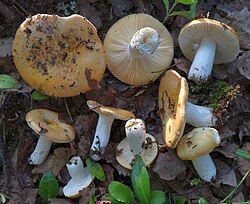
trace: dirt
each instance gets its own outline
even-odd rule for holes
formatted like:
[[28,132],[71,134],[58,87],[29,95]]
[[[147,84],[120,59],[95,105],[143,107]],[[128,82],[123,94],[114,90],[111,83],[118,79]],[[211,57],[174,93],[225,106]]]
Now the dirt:
[[[145,86],[130,86],[119,81],[106,69],[104,76],[100,84],[100,88],[77,96],[64,99],[51,97],[42,101],[32,100],[31,95],[33,91],[22,79],[16,70],[11,53],[5,47],[0,57],[0,74],[9,74],[17,80],[16,89],[6,90],[0,90],[0,191],[7,199],[7,203],[25,203],[30,204],[37,203],[45,203],[38,194],[38,187],[42,174],[49,169],[55,174],[61,189],[70,179],[65,164],[73,155],[78,155],[85,159],[89,157],[89,152],[98,117],[96,113],[88,109],[86,104],[87,100],[94,100],[103,105],[122,108],[132,112],[145,121],[148,132],[155,136],[159,144],[163,145],[161,122],[158,110],[158,89],[160,78]],[[239,36],[241,49],[239,56],[231,63],[215,66],[207,87],[205,95],[213,96],[213,89],[209,89],[210,85],[222,81],[232,88],[218,101],[220,105],[216,113],[221,120],[215,127],[221,135],[222,143],[211,154],[217,168],[217,177],[211,182],[202,182],[197,185],[191,184],[194,178],[198,178],[191,162],[179,160],[175,150],[163,148],[156,160],[148,169],[150,176],[152,189],[164,190],[169,204],[173,203],[178,195],[184,195],[188,203],[197,203],[201,196],[211,203],[218,203],[232,191],[250,168],[249,160],[237,157],[234,153],[238,148],[250,152],[250,79],[249,73],[250,67],[249,59],[250,47],[249,40],[250,32],[249,28],[250,4],[247,0],[234,1],[213,0],[215,1],[199,1],[196,10],[196,17],[205,16],[219,20],[233,27]],[[77,13],[83,15],[95,25],[102,42],[110,26],[119,19],[132,13],[148,13],[162,22],[165,16],[165,7],[161,0],[148,1],[144,0],[111,0],[107,1],[95,0],[76,0],[76,6],[65,10],[58,9],[58,5],[62,1],[50,0],[46,1],[2,0],[0,4],[0,39],[14,38],[16,30],[26,17],[40,13],[54,14],[62,16]],[[38,137],[28,126],[25,120],[26,112],[36,108],[46,108],[59,112],[61,120],[74,125],[77,135],[76,139],[69,144],[54,144],[45,163],[36,167],[28,163],[28,159],[36,144]],[[107,181],[103,183],[95,180],[95,188],[88,188],[81,192],[83,199],[66,199],[61,192],[51,203],[88,203],[89,196],[95,189],[95,202],[99,201],[102,195],[106,194],[108,190],[108,183],[114,180],[120,181],[130,186],[129,177],[129,171],[121,167],[114,158],[115,148],[120,141],[125,137],[124,127],[125,121],[115,120],[112,127],[110,143],[105,152],[104,158],[99,163],[103,166],[106,173]],[[185,59],[180,50],[177,39],[180,30],[189,20],[183,17],[170,17],[165,23],[173,37],[175,45],[174,61],[171,66],[185,77],[191,63]],[[250,201],[250,177],[248,176],[232,196],[231,201]],[[200,105],[209,105],[211,97],[206,97],[203,93],[195,92],[193,88],[195,84],[189,81],[190,91],[189,100]],[[187,124],[184,133],[191,131],[193,127]],[[69,109],[72,119],[68,115],[67,106]],[[7,45],[11,45],[11,41],[5,41]],[[1,54],[3,50],[3,43],[0,48]],[[70,5],[69,1],[63,2]]]

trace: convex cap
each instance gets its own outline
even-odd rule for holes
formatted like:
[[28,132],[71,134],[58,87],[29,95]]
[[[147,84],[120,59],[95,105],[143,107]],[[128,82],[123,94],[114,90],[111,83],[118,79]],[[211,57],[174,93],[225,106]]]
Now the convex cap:
[[173,40],[169,32],[161,22],[149,15],[145,14],[131,14],[117,21],[109,30],[104,41],[104,45],[106,52],[107,65],[112,74],[117,78],[123,82],[132,85],[144,85],[157,79],[166,69],[172,62],[174,52],[173,44]]
[[13,54],[16,67],[22,78],[34,89],[50,96],[61,97],[69,97],[78,95],[99,87],[99,82],[102,78],[106,67],[104,49],[102,44],[98,36],[96,29],[86,18],[79,15],[72,15],[68,17],[60,17],[56,15],[40,14],[28,18],[21,24],[16,33],[13,45]]

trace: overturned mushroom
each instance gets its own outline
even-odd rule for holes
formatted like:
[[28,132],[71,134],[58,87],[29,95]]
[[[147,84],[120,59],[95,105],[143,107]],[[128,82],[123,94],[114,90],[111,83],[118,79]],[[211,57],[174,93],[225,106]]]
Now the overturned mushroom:
[[144,121],[140,119],[131,119],[127,121],[125,125],[126,137],[121,141],[117,147],[118,153],[116,157],[117,161],[124,167],[128,169],[132,169],[133,161],[136,155],[140,155],[145,165],[146,166],[150,165],[155,159],[158,153],[158,146],[154,137],[146,132],[146,127]]
[[90,100],[86,102],[91,111],[92,110],[99,114],[99,116],[96,128],[95,134],[91,148],[91,156],[94,160],[98,160],[101,159],[101,155],[103,151],[103,147],[104,149],[108,144],[110,136],[111,127],[113,123],[114,119],[124,120],[128,120],[132,118],[136,118],[134,114],[128,111],[123,109],[115,108],[104,106],[92,100]]
[[213,66],[213,64],[218,64],[227,63],[232,61],[236,58],[239,53],[240,49],[239,40],[237,35],[235,31],[230,27],[225,24],[212,19],[204,18],[199,18],[201,19],[196,19],[184,26],[180,32],[178,40],[179,41],[179,45],[185,57],[191,61],[193,60],[191,67],[189,71],[188,78],[198,83],[206,82],[211,74]]
[[60,115],[58,113],[50,110],[44,109],[36,109],[32,110],[26,114],[26,120],[30,128],[31,127],[39,136],[39,138],[36,146],[35,149],[29,158],[29,163],[31,164],[38,165],[42,164],[48,155],[52,145],[52,142],[61,143],[67,143],[73,140],[74,140],[76,132],[73,126],[59,121],[58,115]]
[[88,187],[90,185],[94,178],[90,172],[89,171],[87,167],[84,167],[83,163],[80,157],[79,156],[75,156],[71,158],[71,160],[66,164],[70,177],[71,175],[71,179],[63,189],[63,193],[66,197],[75,198],[79,197],[80,195],[79,191],[83,189]]
[[205,128],[195,128],[190,132],[182,137],[177,146],[177,154],[180,159],[185,160],[191,160],[196,171],[201,178],[206,181],[211,181],[212,178],[216,176],[216,168],[209,154],[211,152],[218,146],[220,145],[221,141],[220,137],[217,130],[213,128],[207,128],[209,127]]

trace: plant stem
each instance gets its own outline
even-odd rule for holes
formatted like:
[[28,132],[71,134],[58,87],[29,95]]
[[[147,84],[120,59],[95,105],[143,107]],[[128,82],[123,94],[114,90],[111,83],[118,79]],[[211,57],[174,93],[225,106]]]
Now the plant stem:
[[174,3],[173,5],[166,15],[163,21],[163,25],[164,24],[170,15],[172,11],[174,8],[178,3]]
[[240,149],[238,149],[235,151],[235,155],[246,159],[250,160],[250,153]]
[[241,180],[235,188],[219,203],[223,203],[228,200],[239,187],[243,182],[246,178],[250,172],[250,169],[249,169]]
[[67,113],[72,123],[73,123],[73,119],[70,112],[67,102],[66,98],[64,98],[65,108],[66,106]]

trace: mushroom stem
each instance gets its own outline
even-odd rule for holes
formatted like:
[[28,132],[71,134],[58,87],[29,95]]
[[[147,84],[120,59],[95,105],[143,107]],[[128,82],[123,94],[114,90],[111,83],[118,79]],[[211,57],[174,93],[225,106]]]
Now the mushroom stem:
[[203,180],[208,181],[210,182],[212,178],[216,176],[216,168],[214,163],[210,155],[208,154],[205,155],[192,160],[193,165],[195,169],[198,174]]
[[40,135],[39,139],[38,140],[37,144],[33,152],[30,156],[28,160],[29,164],[38,165],[42,164],[47,157],[51,148],[52,144],[52,141],[48,139],[44,136]]
[[92,159],[97,161],[101,159],[100,156],[102,149],[103,148],[107,146],[109,141],[111,128],[114,118],[100,114],[99,115],[99,116],[96,128],[94,139],[92,143],[91,149],[94,153],[95,154],[91,155]]
[[146,55],[153,54],[154,52],[157,48],[159,44],[159,35],[155,29],[149,27],[145,27],[137,31],[133,36],[128,47],[128,50],[130,54],[130,57],[135,58],[141,58],[145,56]]
[[187,102],[186,109],[186,122],[191,125],[195,127],[206,127],[215,126],[217,119],[213,114],[213,110],[212,108],[196,105],[193,104],[189,102]]
[[72,157],[70,161],[66,164],[70,177],[71,175],[72,181],[72,182],[76,184],[78,183],[82,183],[83,181],[87,176],[84,170],[83,162],[82,161],[80,157],[78,156],[74,156],[76,157]]
[[206,82],[212,71],[215,56],[216,48],[216,42],[208,37],[206,37],[201,40],[201,41],[198,49],[196,53],[190,69],[189,72],[188,77],[189,79],[194,81],[197,83],[201,83]]
[[145,142],[146,138],[146,127],[144,121],[140,119],[131,119],[126,122],[125,127],[126,135],[130,149],[133,155],[135,156],[139,154],[143,153],[144,149],[143,148],[143,143]]

